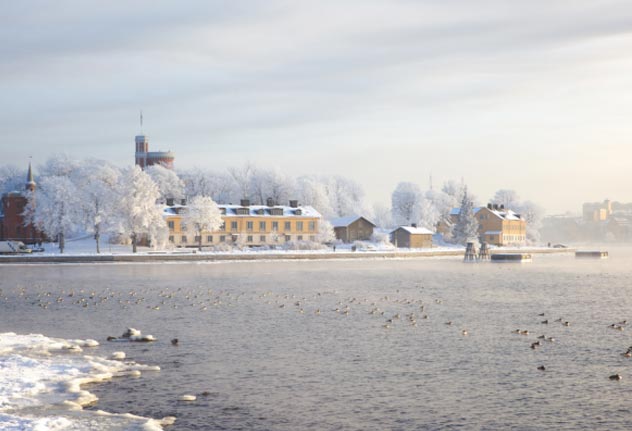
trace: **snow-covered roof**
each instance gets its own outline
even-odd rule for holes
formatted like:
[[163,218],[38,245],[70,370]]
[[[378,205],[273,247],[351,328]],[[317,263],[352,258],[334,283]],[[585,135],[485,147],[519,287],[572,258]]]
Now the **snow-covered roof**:
[[[281,217],[307,217],[320,218],[321,214],[311,206],[300,206],[295,208],[288,206],[278,206],[252,205],[245,207],[239,205],[221,204],[217,204],[220,210],[225,209],[225,216],[258,217],[272,217],[276,216]],[[185,205],[164,206],[163,215],[167,216],[177,214],[187,207]],[[248,208],[248,214],[238,214],[236,210],[243,208]],[[274,209],[281,209],[283,214],[272,214]]]
[[[473,213],[476,214],[483,209],[487,209],[489,212],[502,219],[509,220],[522,220],[521,215],[511,210],[500,210],[490,209],[486,207],[477,207],[473,209]],[[454,208],[450,211],[450,215],[458,216],[460,213],[460,208]]]
[[400,226],[392,231],[391,233],[392,233],[400,229],[402,229],[411,234],[428,234],[432,235],[435,234],[431,231],[425,228],[408,226]]
[[334,219],[330,221],[332,225],[334,228],[339,227],[346,227],[353,223],[359,219],[362,218],[375,227],[376,225],[365,217],[357,215],[352,215],[348,216]]

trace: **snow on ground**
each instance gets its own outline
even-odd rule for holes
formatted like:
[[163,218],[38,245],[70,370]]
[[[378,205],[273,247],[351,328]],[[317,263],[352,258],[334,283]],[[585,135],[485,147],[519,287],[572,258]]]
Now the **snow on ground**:
[[85,349],[99,345],[95,340],[67,340],[46,337],[38,334],[20,335],[13,333],[1,333],[0,338],[0,417],[1,430],[32,430],[36,431],[97,429],[110,431],[127,430],[161,430],[161,421],[125,414],[112,414],[100,411],[83,411],[82,406],[96,402],[97,397],[80,387],[87,383],[98,382],[128,375],[133,372],[158,371],[157,367],[145,366],[130,362],[115,361],[84,354]]

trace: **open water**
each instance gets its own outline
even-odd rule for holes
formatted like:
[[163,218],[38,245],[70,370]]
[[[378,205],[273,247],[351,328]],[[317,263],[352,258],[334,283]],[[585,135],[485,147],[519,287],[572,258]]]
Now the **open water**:
[[[95,408],[117,413],[128,412],[149,417],[177,416],[175,430],[551,430],[632,430],[632,359],[622,355],[632,343],[632,250],[612,249],[610,260],[576,260],[572,255],[535,255],[532,264],[465,264],[455,259],[439,259],[165,264],[37,265],[0,267],[0,332],[36,333],[65,338],[94,338],[102,344],[89,354],[105,356],[122,349],[135,362],[160,366],[162,371],[131,379],[116,379],[86,388],[100,398]],[[107,343],[106,336],[119,336],[129,326],[159,339],[152,343]],[[178,401],[182,394],[197,394],[196,402]],[[623,377],[618,382],[608,378],[617,372]],[[515,334],[515,329],[528,330],[528,335]],[[537,338],[542,335],[556,339],[552,342]],[[608,326],[620,322],[622,330]],[[542,346],[530,348],[538,340]]]

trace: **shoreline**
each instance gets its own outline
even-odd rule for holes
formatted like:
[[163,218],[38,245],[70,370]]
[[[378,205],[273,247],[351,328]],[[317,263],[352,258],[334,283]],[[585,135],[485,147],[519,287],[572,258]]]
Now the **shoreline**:
[[[299,253],[289,252],[277,253],[261,252],[226,254],[202,253],[193,252],[189,253],[147,252],[131,254],[71,255],[35,256],[31,255],[27,256],[18,255],[0,256],[0,265],[9,264],[45,264],[68,263],[136,263],[159,262],[201,262],[250,261],[292,260],[330,260],[353,259],[402,259],[436,257],[464,257],[465,250],[421,250],[419,251],[387,251],[325,252],[305,252]],[[562,254],[575,253],[575,248],[556,249],[550,248],[522,248],[518,249],[499,249],[491,250],[489,254],[500,253]]]

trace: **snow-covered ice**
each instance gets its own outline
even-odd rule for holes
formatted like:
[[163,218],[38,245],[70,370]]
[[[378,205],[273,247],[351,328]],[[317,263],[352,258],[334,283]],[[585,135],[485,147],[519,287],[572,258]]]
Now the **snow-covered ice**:
[[157,420],[126,414],[112,414],[101,411],[83,410],[83,406],[94,404],[98,400],[95,395],[82,388],[83,384],[106,381],[114,377],[133,376],[145,371],[158,371],[159,367],[142,365],[132,362],[115,361],[85,354],[85,349],[95,347],[99,344],[93,340],[70,340],[51,338],[38,334],[20,335],[13,333],[1,333],[0,341],[0,429],[5,430],[32,430],[36,431],[97,429],[102,430],[159,430],[174,419]]

